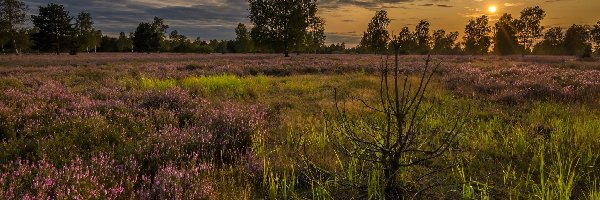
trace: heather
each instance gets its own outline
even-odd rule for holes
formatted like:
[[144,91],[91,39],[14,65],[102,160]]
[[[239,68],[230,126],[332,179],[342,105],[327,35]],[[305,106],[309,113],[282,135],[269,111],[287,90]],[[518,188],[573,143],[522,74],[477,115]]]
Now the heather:
[[[387,58],[373,55],[303,55],[286,58],[274,55],[116,54],[95,54],[72,56],[29,55],[0,57],[0,196],[10,199],[336,199],[381,197],[380,165],[344,157],[333,145],[340,121],[334,117],[334,88],[351,118],[374,116],[358,101],[377,102],[378,63]],[[431,127],[437,127],[456,117],[456,110],[469,110],[455,149],[439,160],[402,172],[397,178],[409,191],[435,184],[415,198],[516,199],[593,199],[599,196],[600,118],[600,64],[563,57],[532,57],[440,56],[433,59],[442,62],[427,93],[426,105],[433,106],[433,111],[422,121]],[[424,56],[401,56],[400,64],[402,72],[418,75]],[[448,160],[458,162],[421,185],[419,174]],[[418,83],[418,78],[411,76],[410,83]]]

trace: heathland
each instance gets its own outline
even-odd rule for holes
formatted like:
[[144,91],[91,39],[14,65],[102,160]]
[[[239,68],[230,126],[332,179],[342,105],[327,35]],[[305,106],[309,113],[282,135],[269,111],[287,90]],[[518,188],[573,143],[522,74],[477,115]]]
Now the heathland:
[[[279,55],[257,54],[230,55],[170,54],[121,54],[40,55],[0,56],[0,196],[4,199],[259,199],[373,199],[385,197],[381,164],[344,154],[339,145],[340,118],[336,116],[342,106],[346,117],[356,121],[381,119],[364,105],[375,105],[380,87],[380,64],[394,61],[386,56],[366,55],[294,55],[287,59]],[[404,193],[414,194],[416,199],[600,199],[600,62],[557,56],[432,56],[432,62],[439,65],[425,94],[424,104],[432,110],[424,114],[419,125],[430,131],[445,131],[447,122],[460,121],[456,142],[435,159],[402,168],[394,177]],[[426,56],[400,56],[399,68],[410,84],[418,85]]]

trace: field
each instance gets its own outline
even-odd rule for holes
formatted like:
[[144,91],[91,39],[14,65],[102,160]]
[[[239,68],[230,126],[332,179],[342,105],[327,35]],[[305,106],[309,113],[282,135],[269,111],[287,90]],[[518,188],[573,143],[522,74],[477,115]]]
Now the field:
[[[0,56],[0,196],[4,199],[330,199],[377,199],[383,197],[384,188],[381,184],[382,165],[342,154],[337,144],[340,119],[335,117],[340,104],[353,120],[379,120],[361,102],[376,104],[380,83],[379,66],[393,58],[371,55],[302,55],[285,58],[280,55],[245,54],[240,55],[160,54],[81,54],[76,56],[36,55]],[[422,127],[441,127],[457,118],[462,124],[455,144],[441,156],[429,162],[403,168],[396,177],[404,192],[420,199],[600,199],[600,61],[579,61],[572,57],[517,56],[511,57],[477,56],[433,56],[433,63],[441,63],[423,100],[432,110],[423,120]],[[418,77],[424,65],[425,56],[401,56],[399,67],[409,77],[407,82],[418,84]]]

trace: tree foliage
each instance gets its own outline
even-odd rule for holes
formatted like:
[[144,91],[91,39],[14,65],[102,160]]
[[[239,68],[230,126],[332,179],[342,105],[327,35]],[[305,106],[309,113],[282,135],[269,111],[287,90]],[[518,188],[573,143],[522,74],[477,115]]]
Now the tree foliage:
[[395,40],[398,46],[399,55],[400,54],[409,54],[413,53],[413,49],[417,46],[417,43],[413,33],[410,31],[408,27],[403,27],[399,33],[396,37]]
[[73,18],[70,16],[68,11],[62,5],[51,3],[46,6],[39,7],[39,14],[32,16],[34,26],[39,31],[33,35],[33,39],[40,50],[54,50],[58,54],[59,54],[68,48],[73,48],[73,36],[75,31],[71,22]]
[[249,17],[254,26],[251,32],[252,39],[259,45],[269,47],[277,51],[283,51],[288,58],[290,50],[294,50],[299,51],[309,45],[308,42],[312,42],[316,40],[309,40],[311,35],[324,32],[322,24],[324,20],[316,15],[318,10],[316,0],[248,0],[250,6],[249,9],[250,13]]
[[488,53],[489,47],[491,46],[492,40],[489,34],[491,33],[491,29],[488,23],[488,17],[484,15],[474,20],[470,20],[465,29],[465,35],[463,38],[464,40],[465,52],[471,54],[478,54],[480,55]]
[[250,33],[244,24],[240,23],[239,23],[237,27],[235,29],[236,36],[235,45],[235,51],[239,53],[245,53],[252,52],[253,50],[253,43],[251,38]]
[[538,6],[534,6],[536,7],[531,7],[525,8],[522,12],[517,24],[518,30],[518,38],[523,47],[525,51],[522,53],[528,53],[531,49],[536,40],[542,36],[544,28],[541,24],[541,20],[545,18],[546,14],[545,11]]
[[86,12],[82,12],[77,15],[75,26],[76,34],[77,44],[81,50],[88,52],[93,49],[95,52],[99,46],[101,41],[102,35],[101,31],[97,30],[93,27],[94,23],[92,19],[91,14]]
[[518,20],[512,18],[511,14],[503,14],[495,25],[494,44],[494,52],[500,55],[508,55],[517,54],[521,52],[521,48],[519,44],[517,36],[517,32]]
[[360,47],[368,52],[379,53],[385,52],[387,50],[387,46],[390,39],[390,35],[387,28],[391,21],[387,15],[387,11],[383,10],[378,10],[368,25],[368,29],[364,33],[362,39],[360,43]]
[[600,21],[598,21],[594,26],[591,32],[592,39],[595,44],[596,48],[596,53],[599,54],[600,54]]
[[561,55],[565,53],[564,46],[564,36],[562,28],[558,27],[551,27],[544,35],[543,40],[539,43],[535,45],[533,52],[534,54],[551,55]]
[[141,52],[154,52],[159,51],[161,47],[161,43],[165,40],[165,33],[169,26],[164,24],[164,20],[162,18],[154,17],[154,21],[151,23],[140,23],[136,29],[133,36],[134,50]]
[[446,33],[446,31],[442,29],[433,32],[433,37],[432,35],[433,42],[433,46],[432,53],[437,54],[455,54],[459,53],[460,50],[456,43],[456,42],[458,38],[459,34],[458,32],[454,32]]
[[[119,37],[118,36],[116,47],[117,45],[117,51],[121,52],[132,51],[133,49],[133,44],[132,37],[129,37],[123,32],[120,32]],[[131,34],[129,35],[131,36]]]
[[585,51],[587,47],[592,45],[589,43],[590,37],[589,26],[585,25],[580,25],[574,24],[565,32],[564,44],[565,50],[568,55],[584,55]]
[[[18,44],[24,44],[23,42],[19,43],[16,41],[20,39],[20,37],[25,30],[22,30],[21,27],[27,21],[27,17],[28,7],[23,1],[19,0],[0,0],[0,34],[2,46],[2,50],[4,50],[4,44],[12,41],[13,48],[16,54],[20,54],[19,49],[23,48]],[[29,42],[26,43],[29,44]]]
[[430,46],[430,37],[431,37],[429,33],[430,29],[430,23],[426,20],[421,20],[417,25],[415,29],[414,36],[416,40],[416,50],[415,48],[416,53],[421,54],[425,54],[429,53],[431,47]]

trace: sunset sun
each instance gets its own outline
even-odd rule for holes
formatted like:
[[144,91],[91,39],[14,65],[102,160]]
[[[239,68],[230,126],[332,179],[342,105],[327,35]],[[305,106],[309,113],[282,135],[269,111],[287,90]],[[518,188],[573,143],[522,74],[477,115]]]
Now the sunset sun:
[[489,12],[492,13],[496,13],[497,9],[497,7],[495,6],[490,6],[488,9]]

